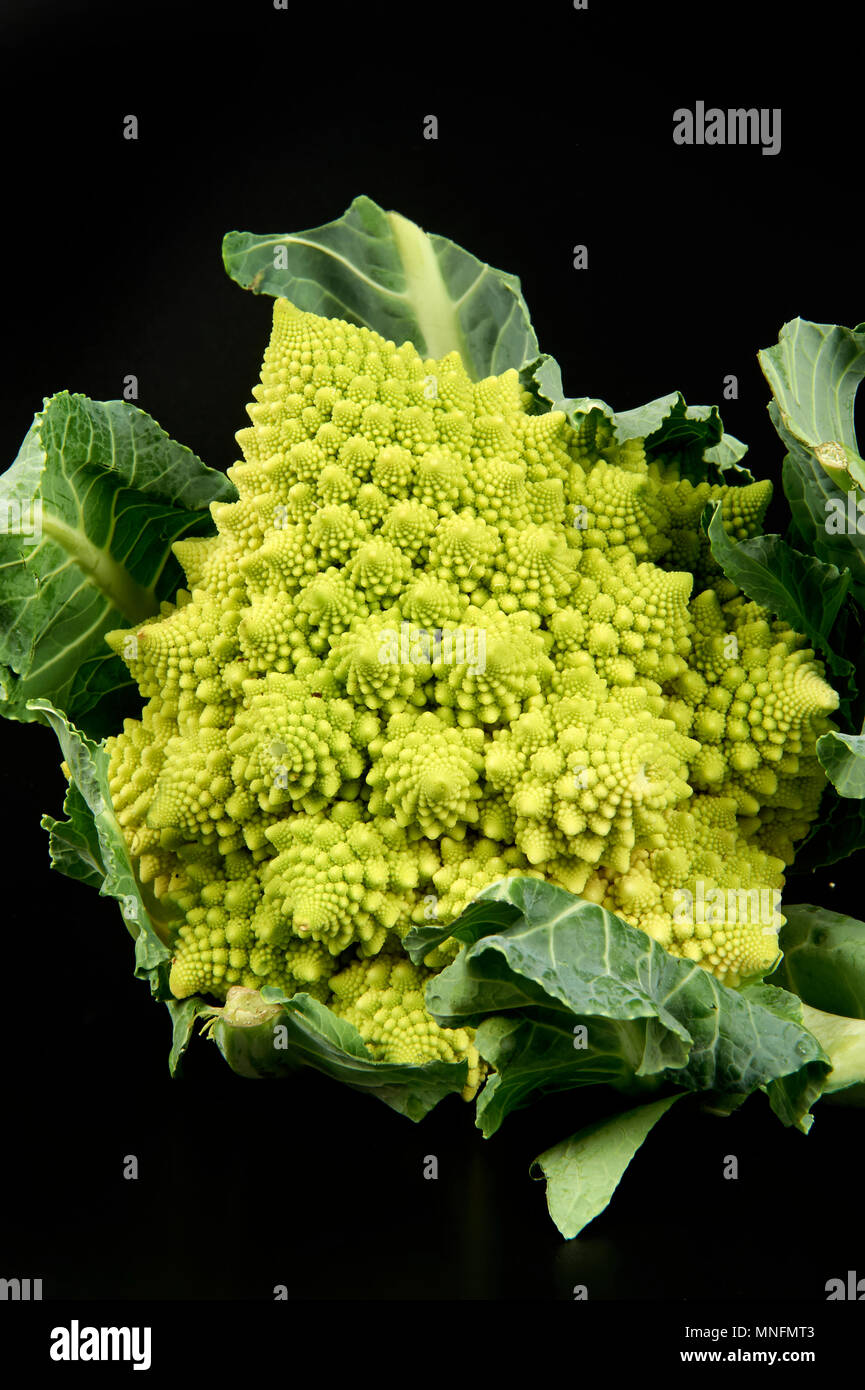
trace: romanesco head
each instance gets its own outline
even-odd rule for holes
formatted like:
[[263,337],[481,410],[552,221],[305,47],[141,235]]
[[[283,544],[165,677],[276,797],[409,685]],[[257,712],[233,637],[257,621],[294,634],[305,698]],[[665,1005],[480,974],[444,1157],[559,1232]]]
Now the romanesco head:
[[[307,990],[356,1024],[376,1058],[405,1062],[466,1056],[478,1071],[470,1031],[438,1029],[423,1007],[424,970],[410,965],[399,944],[411,925],[434,917],[446,926],[484,886],[510,873],[539,875],[609,907],[678,955],[694,959],[729,983],[765,972],[777,956],[777,898],[785,867],[816,814],[824,782],[814,747],[838,701],[806,640],[734,591],[713,563],[698,522],[706,501],[719,500],[727,529],[739,539],[758,531],[769,497],[768,484],[731,488],[683,481],[670,459],[647,459],[641,440],[618,443],[606,421],[573,429],[562,412],[537,413],[514,371],[473,383],[456,352],[436,361],[349,323],[305,313],[277,299],[271,337],[232,475],[239,500],[211,506],[217,535],[175,545],[189,587],[138,628],[108,635],[139,685],[145,708],[109,744],[113,804],[138,872],[174,923],[173,993],[224,997],[231,986]],[[427,960],[435,968],[450,958],[445,946]]]

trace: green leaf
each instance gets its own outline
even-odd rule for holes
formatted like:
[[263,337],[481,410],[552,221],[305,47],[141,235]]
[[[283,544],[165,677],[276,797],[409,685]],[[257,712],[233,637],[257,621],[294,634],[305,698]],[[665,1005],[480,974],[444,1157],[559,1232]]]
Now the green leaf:
[[[777,345],[758,352],[760,365],[773,393],[774,403],[769,412],[783,441],[792,453],[815,455],[824,472],[852,471],[859,486],[865,484],[865,465],[859,456],[854,423],[855,395],[865,372],[865,333],[861,324],[853,329],[796,318],[782,326]],[[838,450],[838,458],[832,458],[832,445]]]
[[733,436],[723,433],[718,444],[704,451],[703,458],[717,469],[722,481],[729,482],[747,483],[754,481],[753,475],[748,468],[740,466],[740,461],[747,452],[747,445]]
[[850,584],[850,573],[792,549],[777,535],[762,535],[740,542],[728,536],[722,523],[720,502],[706,506],[703,520],[713,556],[727,577],[752,600],[805,636],[824,656],[833,674],[848,679],[854,671],[853,664],[834,650],[830,636]]
[[356,197],[344,215],[320,227],[289,234],[228,233],[223,240],[223,260],[229,276],[246,289],[289,299],[298,309],[368,327],[398,345],[410,340],[422,356],[438,359],[458,350],[471,377],[478,379],[519,367],[537,354],[538,347],[518,278],[484,263],[445,237],[428,233],[398,213],[386,212],[368,197]]
[[827,775],[841,797],[859,800],[865,798],[865,736],[832,731],[820,737],[816,744],[817,756]]
[[821,802],[819,819],[813,824],[809,834],[796,849],[793,873],[808,873],[816,869],[836,864],[845,860],[865,845],[865,800],[853,801],[840,797],[831,782],[825,788]]
[[170,548],[179,537],[212,532],[208,503],[236,496],[229,479],[207,468],[191,451],[173,441],[148,415],[124,401],[99,402],[64,392],[44,401],[13,464],[0,478],[0,713],[19,720],[41,718],[29,701],[47,699],[93,736],[102,734],[105,709],[115,710],[135,692],[125,664],[104,645],[105,632],[158,613],[160,601],[173,596],[183,576]]
[[478,1127],[487,1138],[497,1131],[507,1114],[528,1104],[536,1093],[546,1094],[596,1084],[608,1084],[630,1096],[656,1090],[668,1082],[663,1063],[676,1070],[687,1060],[687,1048],[675,1034],[643,1020],[617,1020],[572,1014],[538,1008],[514,1014],[494,1014],[484,1019],[477,1028],[475,1042],[482,1056],[495,1068],[477,1099],[476,1114]]
[[403,947],[415,965],[420,965],[432,950],[452,937],[464,945],[471,944],[481,936],[500,929],[519,917],[519,910],[507,904],[480,899],[468,906],[454,923],[447,926],[432,924],[428,927],[412,927],[403,940]]
[[[54,731],[60,744],[74,791],[67,794],[65,805],[71,812],[69,823],[52,822],[52,837],[56,846],[62,836],[64,846],[74,846],[92,871],[86,874],[73,873],[95,886],[97,864],[104,870],[99,892],[118,901],[127,929],[135,941],[136,977],[149,980],[152,992],[159,999],[170,998],[167,981],[171,953],[161,938],[151,912],[152,904],[147,902],[133,872],[124,839],[113,810],[108,783],[108,754],[104,747],[93,742],[75,728],[66,716],[46,701],[33,701],[33,709]],[[73,866],[70,861],[64,871],[68,873]]]
[[101,889],[105,876],[96,826],[89,807],[76,783],[72,781],[67,789],[63,808],[68,820],[59,821],[46,814],[41,819],[41,826],[49,832],[49,850],[52,867],[68,877]]
[[854,509],[865,487],[865,470],[855,436],[854,407],[856,392],[865,372],[865,332],[861,324],[853,329],[796,318],[783,326],[776,345],[757,354],[774,398],[768,409],[774,425],[788,451],[784,464],[783,485],[790,504],[796,530],[806,548],[822,560],[851,571],[853,592],[860,604],[865,603],[865,536],[856,526],[835,532],[832,517],[846,515],[848,491],[854,494]]
[[[796,1043],[796,1049],[803,1057],[803,1065],[798,1069],[771,1079],[761,1087],[768,1095],[771,1107],[786,1126],[794,1126],[806,1134],[814,1121],[810,1109],[822,1095],[827,1085],[826,1063],[830,1060],[822,1046],[821,1040],[817,1039],[818,1047],[816,1051],[802,1041]],[[812,1033],[804,1018],[802,1001],[795,995],[774,984],[761,982],[745,986],[740,992],[753,1005]]]
[[548,1208],[555,1225],[566,1239],[574,1238],[606,1208],[626,1169],[654,1126],[680,1096],[674,1095],[589,1126],[542,1153],[532,1163],[529,1174],[536,1179],[546,1179]]
[[784,905],[786,921],[779,934],[784,956],[772,978],[772,982],[781,985],[812,1007],[827,1013],[865,1020],[865,923],[841,913],[811,904]]
[[209,1014],[211,1007],[205,1000],[198,996],[193,996],[180,1001],[170,998],[165,1000],[172,1022],[172,1044],[169,1055],[169,1072],[172,1077],[177,1075],[181,1060],[191,1040],[196,1019],[203,1014]]
[[804,1023],[817,1039],[832,1063],[832,1068],[824,1083],[824,1093],[830,1094],[861,1086],[865,1083],[865,1021],[819,1011],[807,1005],[802,1005]]
[[[851,581],[850,572],[792,548],[776,535],[763,535],[739,543],[727,535],[722,523],[719,503],[705,508],[704,521],[713,555],[727,577],[754,601],[805,635],[824,657],[841,696],[841,716],[848,721],[857,695],[854,664],[841,653],[843,625],[838,627]],[[835,861],[865,844],[865,817],[834,808],[827,796],[822,815],[796,859],[797,867],[815,867]],[[817,756],[841,797],[865,798],[865,737],[832,731],[816,740]],[[830,814],[834,823],[830,834],[826,826]]]
[[714,406],[687,406],[681,392],[674,392],[638,408],[615,416],[615,427],[618,438],[646,438],[646,457],[651,460],[659,457],[678,461],[683,476],[693,481],[705,478],[708,471],[704,462],[705,452],[717,449],[724,435],[718,409]]
[[809,550],[826,562],[851,571],[851,592],[860,605],[865,605],[865,534],[858,531],[859,516],[854,495],[852,507],[847,495],[816,465],[810,471],[802,461],[796,462],[789,453],[784,460],[782,472],[782,486],[790,507],[793,527],[800,547]]
[[681,392],[674,392],[626,412],[616,412],[601,399],[587,397],[565,398],[559,365],[549,354],[541,354],[534,362],[526,365],[522,373],[523,384],[545,408],[564,411],[574,428],[593,431],[606,419],[618,444],[630,439],[644,439],[647,459],[676,462],[682,477],[692,481],[752,483],[753,475],[739,463],[748,447],[734,437],[724,433],[718,410],[715,406],[687,406]]
[[420,1065],[402,1065],[374,1061],[355,1027],[305,992],[289,997],[276,988],[266,987],[260,991],[235,986],[229,990],[224,1007],[202,1009],[201,1014],[210,1018],[210,1033],[233,1070],[246,1077],[275,1078],[289,1076],[301,1066],[311,1067],[358,1090],[368,1092],[413,1121],[421,1120],[444,1096],[465,1088],[469,1064],[464,1060],[456,1063],[432,1062]]
[[[543,880],[514,877],[486,888],[479,898],[520,909],[520,917],[497,932],[481,936],[426,985],[426,1006],[442,1026],[478,1026],[478,1051],[498,1068],[478,1101],[478,1124],[490,1135],[508,1113],[536,1093],[605,1081],[626,1089],[666,1083],[719,1096],[741,1096],[793,1074],[779,1111],[786,1122],[807,1129],[807,1111],[800,1102],[829,1066],[815,1038],[782,1007],[769,1008],[745,991],[727,988],[699,965],[674,957],[644,933],[605,910]],[[508,1014],[508,1025],[488,1026],[483,1020],[498,1014]]]

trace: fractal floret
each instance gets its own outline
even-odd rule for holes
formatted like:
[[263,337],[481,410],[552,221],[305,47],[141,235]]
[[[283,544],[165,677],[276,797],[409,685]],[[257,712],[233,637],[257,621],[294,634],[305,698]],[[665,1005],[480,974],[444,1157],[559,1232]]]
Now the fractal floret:
[[541,877],[609,908],[661,944],[733,985],[766,971],[777,957],[778,893],[793,852],[815,819],[825,780],[814,749],[839,701],[807,640],[740,594],[717,567],[699,521],[707,502],[717,501],[725,530],[739,541],[759,532],[771,485],[691,485],[670,457],[647,457],[642,440],[618,443],[608,422],[572,426],[562,412],[541,413],[514,371],[472,382],[456,352],[434,361],[362,327],[300,311],[281,298],[247,427],[237,437],[245,459],[230,471],[239,500],[211,505],[217,535],[174,545],[187,584],[156,618],[110,636],[147,703],[109,744],[112,801],[142,884],[172,933],[171,991],[223,999],[231,985],[307,992],[356,1025],[376,1060],[419,1062],[466,1057],[476,1087],[479,1063],[470,1030],[439,1028],[424,1008],[424,980],[450,958],[448,942],[414,967],[401,946],[412,925],[449,924],[483,887],[511,874]]

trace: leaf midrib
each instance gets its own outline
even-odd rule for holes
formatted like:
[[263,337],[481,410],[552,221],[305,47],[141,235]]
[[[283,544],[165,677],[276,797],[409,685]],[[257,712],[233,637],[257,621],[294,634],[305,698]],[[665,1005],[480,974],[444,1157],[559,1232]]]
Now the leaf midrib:
[[394,211],[386,214],[406,281],[405,297],[411,304],[425,343],[428,356],[439,360],[452,351],[458,351],[469,376],[474,376],[470,355],[466,348],[455,302],[451,298],[441,272],[439,261],[430,239],[420,227]]
[[104,549],[95,545],[82,531],[69,525],[54,514],[43,509],[42,526],[44,534],[61,547],[116,611],[133,624],[153,616],[158,606],[154,586],[145,587],[138,584],[127,571]]

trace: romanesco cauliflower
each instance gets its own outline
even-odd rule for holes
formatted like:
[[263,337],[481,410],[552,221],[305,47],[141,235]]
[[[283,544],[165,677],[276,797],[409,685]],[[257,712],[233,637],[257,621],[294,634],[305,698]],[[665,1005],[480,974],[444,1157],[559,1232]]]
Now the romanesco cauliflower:
[[[398,1062],[468,1057],[474,1091],[480,1072],[470,1031],[440,1029],[424,1010],[422,987],[429,972],[410,965],[400,940],[436,906],[438,921],[449,923],[485,885],[512,873],[546,878],[613,910],[677,955],[695,960],[730,985],[766,970],[777,956],[777,917],[750,923],[726,908],[712,915],[681,912],[682,895],[721,898],[781,888],[785,866],[815,817],[824,782],[813,748],[838,700],[806,640],[741,596],[716,567],[698,522],[707,500],[720,500],[725,527],[739,539],[758,532],[771,486],[692,486],[663,458],[648,463],[640,440],[618,445],[605,425],[574,431],[562,413],[535,414],[514,370],[473,383],[455,352],[436,362],[365,329],[306,313],[279,299],[249,426],[237,435],[245,460],[231,470],[239,500],[211,506],[218,535],[174,545],[189,587],[137,629],[109,634],[147,700],[141,716],[109,742],[111,797],[139,875],[174,924],[173,994],[224,997],[231,985],[306,990],[355,1024],[376,1058]],[[447,944],[427,958],[433,968],[450,958]]]

